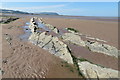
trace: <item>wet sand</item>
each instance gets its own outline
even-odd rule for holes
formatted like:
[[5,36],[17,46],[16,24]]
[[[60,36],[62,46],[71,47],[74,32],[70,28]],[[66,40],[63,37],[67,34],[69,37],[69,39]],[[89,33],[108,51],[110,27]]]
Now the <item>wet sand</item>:
[[78,58],[78,59],[83,58],[95,64],[97,64],[105,67],[114,69],[118,70],[118,59],[114,57],[105,55],[101,53],[97,53],[89,51],[90,50],[84,47],[81,47],[73,44],[69,44],[67,43],[68,46],[71,50],[73,55]]
[[[60,59],[59,58],[52,55],[48,52],[34,45],[27,41],[24,41],[20,39],[20,35],[22,35],[25,33],[22,27],[20,26],[25,26],[27,21],[28,23],[31,17],[32,16],[26,16],[8,24],[3,24],[2,27],[2,39],[3,37],[2,46],[2,56],[3,60],[7,60],[7,63],[3,63],[3,69],[5,73],[3,75],[4,78],[11,78],[16,77],[16,78],[20,77],[25,78],[29,78],[31,77],[38,78],[79,78],[82,76],[78,76],[78,74],[76,70],[73,65],[69,68],[70,67],[66,67],[66,65],[71,65],[62,62],[64,61]],[[62,28],[71,27],[78,30],[81,33],[88,35],[108,41],[108,44],[112,45],[118,48],[117,46],[118,46],[118,23],[116,22],[103,21],[87,20],[73,19],[55,18],[43,18],[44,22],[53,25],[61,29]],[[91,61],[95,63],[99,62],[99,64],[101,64],[106,67],[109,67],[114,69],[118,69],[116,66],[118,65],[117,61],[118,60],[111,57],[108,58],[107,56],[95,53],[94,56],[92,53],[83,48],[79,48],[73,45],[69,45],[69,46],[72,50],[73,47],[73,53],[75,50],[74,56],[78,57],[82,57],[86,58]],[[5,37],[4,34],[7,34],[11,36],[12,37],[11,44],[8,43],[4,37]],[[106,58],[105,61],[103,61],[103,58]],[[90,53],[90,55],[86,55],[89,54]],[[72,69],[73,71],[70,70]]]

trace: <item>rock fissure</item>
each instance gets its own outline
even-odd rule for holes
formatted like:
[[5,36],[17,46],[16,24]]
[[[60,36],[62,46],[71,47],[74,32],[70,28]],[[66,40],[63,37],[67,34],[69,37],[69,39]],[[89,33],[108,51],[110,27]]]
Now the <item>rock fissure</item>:
[[49,41],[43,46],[41,47],[43,48],[47,45],[52,41],[52,39]]

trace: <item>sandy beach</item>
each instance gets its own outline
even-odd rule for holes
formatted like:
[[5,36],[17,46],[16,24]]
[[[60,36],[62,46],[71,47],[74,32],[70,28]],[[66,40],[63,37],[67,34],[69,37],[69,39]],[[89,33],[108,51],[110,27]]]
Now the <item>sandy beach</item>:
[[77,29],[79,32],[84,34],[93,36],[94,37],[102,39],[107,41],[108,43],[109,44],[118,48],[118,22],[106,21],[89,20],[85,20],[73,19],[68,19],[52,18],[44,18],[43,20],[47,23],[51,24],[59,28],[62,28],[60,27],[64,28],[67,27],[65,28],[69,27]]
[[[3,76],[3,78],[21,78],[19,77],[26,78],[70,78],[82,78],[82,76],[78,75],[78,73],[75,66],[66,63],[61,59],[53,55],[49,54],[49,52],[35,45],[34,45],[28,41],[24,41],[20,39],[20,36],[24,34],[25,33],[22,27],[23,26],[25,26],[27,22],[29,22],[32,16],[22,16],[24,17],[18,16],[21,18],[10,23],[8,24],[3,24],[1,25],[2,29],[2,58],[5,62],[6,63],[2,63],[3,71],[4,71]],[[73,28],[77,30],[81,33],[87,35],[107,41],[106,43],[117,48],[118,48],[118,22],[111,21],[107,20],[109,21],[90,20],[70,19],[60,18],[42,17],[44,22],[52,25],[58,28]],[[118,59],[108,56],[100,54],[90,52],[85,49],[81,47],[81,48],[75,46],[71,44],[69,47],[74,51],[72,52],[77,51],[73,55],[77,57],[82,57],[86,58],[91,61],[99,64],[106,67],[118,70]],[[10,42],[6,41],[6,36],[10,36],[11,38]]]

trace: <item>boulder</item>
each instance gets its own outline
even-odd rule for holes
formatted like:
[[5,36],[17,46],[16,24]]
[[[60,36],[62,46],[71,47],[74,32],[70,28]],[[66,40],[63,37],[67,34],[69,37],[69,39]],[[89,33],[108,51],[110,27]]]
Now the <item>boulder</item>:
[[100,66],[94,65],[96,64],[91,64],[91,63],[86,61],[82,62],[80,62],[78,61],[79,68],[84,77],[89,79],[92,78],[96,78],[98,80],[101,78],[118,78],[118,72],[119,71],[108,68],[104,68]]
[[114,57],[118,58],[118,52],[117,48],[114,47],[109,45],[100,43],[95,41],[86,41],[85,43],[86,45],[91,51],[105,54],[110,56],[114,56]]
[[83,40],[82,40],[80,36],[73,33],[65,33],[62,35],[62,39],[65,41],[70,41],[72,43],[77,44],[75,45],[85,46],[85,44]]

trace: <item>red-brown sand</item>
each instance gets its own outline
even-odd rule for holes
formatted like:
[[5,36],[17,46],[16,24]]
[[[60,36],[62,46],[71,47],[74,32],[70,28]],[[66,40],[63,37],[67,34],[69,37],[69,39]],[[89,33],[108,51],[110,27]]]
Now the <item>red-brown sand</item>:
[[[2,27],[3,28],[2,31],[2,56],[3,60],[7,60],[7,63],[4,63],[2,64],[4,73],[3,76],[3,78],[32,78],[30,77],[39,78],[79,78],[82,76],[78,76],[78,74],[74,66],[64,63],[64,61],[59,58],[52,55],[49,52],[42,49],[38,47],[27,41],[22,41],[19,36],[23,34],[24,34],[23,28],[20,27],[23,26],[24,26],[26,22],[29,22],[31,15],[30,17],[26,16],[27,17],[22,17],[19,19],[15,21],[8,24],[3,24]],[[78,30],[79,32],[87,35],[91,35],[93,37],[99,38],[107,41],[107,43],[118,48],[118,24],[117,22],[107,21],[87,20],[74,19],[54,18],[43,18],[46,24],[47,23],[57,27],[61,29],[62,28],[71,27]],[[117,60],[116,58],[106,56],[101,54],[93,53],[84,48],[75,46],[71,44],[69,46],[76,57],[81,57],[86,58],[92,62],[96,63],[97,64],[98,63],[103,66],[108,67],[115,69],[119,69],[116,66],[118,65]],[[4,37],[5,37],[4,34],[7,34],[11,36],[12,37],[11,44],[8,43]],[[65,66],[68,65],[70,66],[70,68]],[[71,70],[72,68],[72,72]]]

